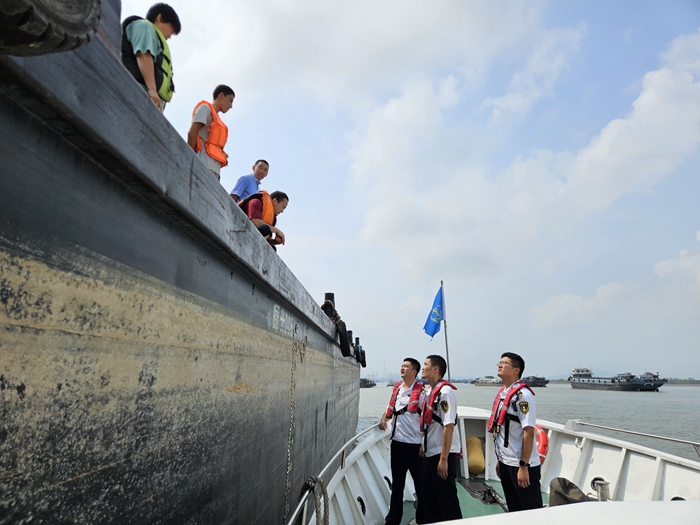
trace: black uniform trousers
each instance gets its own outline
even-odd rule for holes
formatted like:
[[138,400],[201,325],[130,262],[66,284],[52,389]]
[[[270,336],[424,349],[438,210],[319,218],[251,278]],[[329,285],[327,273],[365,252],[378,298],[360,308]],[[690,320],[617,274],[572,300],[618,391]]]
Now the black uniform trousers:
[[431,523],[458,519],[462,518],[456,486],[457,468],[457,453],[450,453],[448,457],[448,476],[444,481],[437,472],[440,454],[423,458],[423,489],[425,500],[424,510],[425,514],[425,523]]
[[509,512],[541,508],[543,507],[540,485],[540,466],[528,467],[529,473],[530,486],[526,488],[519,487],[517,480],[517,475],[519,467],[510,466],[499,461],[499,469],[501,482]]
[[391,440],[391,460],[392,486],[390,508],[385,521],[386,525],[400,525],[403,515],[403,496],[407,470],[411,473],[415,486],[417,500],[416,519],[417,523],[426,523],[423,514],[423,504],[422,463],[419,453],[420,444],[410,444]]

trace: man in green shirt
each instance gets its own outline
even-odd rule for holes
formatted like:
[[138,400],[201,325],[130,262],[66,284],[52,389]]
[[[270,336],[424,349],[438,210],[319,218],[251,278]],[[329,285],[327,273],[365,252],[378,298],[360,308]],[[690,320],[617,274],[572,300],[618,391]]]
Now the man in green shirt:
[[179,17],[171,6],[163,3],[157,3],[150,8],[145,19],[135,16],[127,18],[122,25],[122,61],[125,66],[139,83],[159,109],[164,110],[166,103],[170,101],[174,92],[173,73],[171,59],[167,41],[173,34],[179,34],[181,29]]

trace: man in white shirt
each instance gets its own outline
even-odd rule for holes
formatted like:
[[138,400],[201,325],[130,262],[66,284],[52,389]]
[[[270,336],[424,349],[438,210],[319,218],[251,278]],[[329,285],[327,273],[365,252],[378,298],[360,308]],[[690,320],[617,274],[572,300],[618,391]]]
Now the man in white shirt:
[[456,388],[443,379],[447,368],[444,358],[438,355],[431,355],[426,358],[423,369],[422,379],[430,384],[425,388],[421,405],[421,429],[424,435],[424,439],[420,454],[423,455],[423,491],[425,498],[424,512],[427,523],[431,523],[458,519],[462,518],[456,486],[457,466],[457,456],[460,451],[460,440],[458,431],[455,427],[457,416]]
[[400,525],[403,514],[403,495],[405,484],[406,472],[410,470],[415,486],[418,505],[416,511],[416,523],[426,523],[423,514],[423,502],[421,472],[421,459],[419,452],[422,437],[420,429],[420,398],[423,388],[423,383],[416,380],[421,364],[414,358],[405,358],[400,369],[400,375],[403,381],[395,384],[389,404],[386,411],[382,416],[379,426],[382,431],[386,429],[388,420],[393,419],[391,446],[391,460],[392,482],[390,508],[385,520],[385,525]]
[[535,442],[536,408],[534,392],[520,380],[525,367],[524,360],[517,354],[507,352],[502,355],[498,365],[498,375],[503,381],[504,385],[496,395],[488,430],[494,434],[496,455],[498,460],[497,473],[501,481],[509,512],[539,508],[543,507],[540,485],[540,461]]

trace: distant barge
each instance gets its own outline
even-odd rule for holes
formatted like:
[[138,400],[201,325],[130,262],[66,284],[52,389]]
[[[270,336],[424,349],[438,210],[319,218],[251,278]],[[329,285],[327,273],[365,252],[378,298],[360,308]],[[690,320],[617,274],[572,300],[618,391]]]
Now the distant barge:
[[543,377],[535,376],[522,377],[521,381],[531,387],[545,387],[549,382],[549,380]]
[[495,378],[492,376],[485,376],[485,377],[477,379],[474,383],[475,386],[499,386],[499,387],[503,385],[501,378]]
[[637,376],[628,372],[619,374],[614,377],[601,377],[593,376],[590,368],[574,368],[571,375],[568,379],[572,387],[576,389],[603,390],[632,391],[656,391],[668,381],[657,374],[646,372],[641,376]]

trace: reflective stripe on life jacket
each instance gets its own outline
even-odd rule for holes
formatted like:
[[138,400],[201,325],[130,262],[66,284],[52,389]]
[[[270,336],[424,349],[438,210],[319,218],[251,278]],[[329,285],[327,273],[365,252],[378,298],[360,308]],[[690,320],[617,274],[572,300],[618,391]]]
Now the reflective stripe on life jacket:
[[403,382],[396,382],[393,389],[389,404],[386,411],[386,418],[391,419],[395,413],[395,415],[401,415],[407,411],[413,413],[420,413],[420,395],[424,385],[423,382],[416,380],[413,385],[410,396],[409,403],[401,409],[397,411],[395,410],[395,406],[399,391]]
[[494,439],[496,438],[501,426],[505,424],[504,446],[507,448],[509,443],[509,427],[510,421],[519,422],[520,421],[517,416],[507,413],[508,407],[511,401],[518,393],[521,389],[526,388],[534,395],[536,395],[528,385],[521,381],[517,381],[509,387],[510,389],[505,398],[501,399],[501,394],[507,387],[504,386],[500,388],[494,400],[491,415],[489,420],[488,431],[494,433]]
[[421,410],[421,430],[425,431],[433,421],[440,423],[442,425],[442,419],[436,414],[440,397],[441,397],[440,392],[445,385],[449,386],[455,390],[458,390],[455,386],[441,378],[432,389],[429,398],[425,396]]
[[[169,102],[172,98],[174,91],[173,73],[170,53],[167,41],[159,29],[153,24],[151,24],[157,35],[162,47],[162,52],[154,57],[154,76],[156,87],[158,94],[165,102]],[[139,68],[135,53],[133,47],[126,34],[127,27],[133,22],[137,20],[145,20],[141,17],[137,16],[132,16],[125,19],[122,25],[122,40],[121,47],[123,64],[140,84],[146,85],[145,80]]]
[[239,206],[246,211],[247,209],[247,204],[253,199],[257,199],[262,201],[262,220],[267,224],[274,226],[276,222],[276,218],[274,212],[274,206],[268,192],[265,190],[260,190],[260,191],[250,195],[243,200],[239,202]]
[[203,104],[207,105],[210,109],[212,117],[212,121],[208,127],[209,133],[209,138],[205,141],[198,133],[195,149],[195,153],[205,148],[207,155],[220,163],[222,168],[228,165],[228,156],[223,149],[227,141],[228,135],[228,129],[219,116],[213,104],[203,100],[194,107],[193,114],[193,118],[197,109]]

